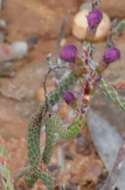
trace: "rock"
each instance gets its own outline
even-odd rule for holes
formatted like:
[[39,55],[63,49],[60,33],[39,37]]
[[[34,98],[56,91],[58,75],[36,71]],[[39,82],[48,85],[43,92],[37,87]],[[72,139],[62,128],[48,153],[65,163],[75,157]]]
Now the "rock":
[[12,61],[18,59],[20,59],[26,56],[28,52],[28,47],[27,43],[23,42],[14,42],[16,43],[8,44],[4,44],[6,43],[0,44],[0,62]]
[[88,115],[88,123],[92,138],[99,154],[103,161],[106,167],[109,172],[109,175],[105,182],[104,186],[101,188],[99,189],[101,190],[105,190],[109,189],[113,190],[118,188],[120,190],[124,190],[125,188],[125,182],[124,178],[125,174],[125,161],[124,157],[125,151],[125,144],[123,144],[123,140],[113,126],[112,126],[106,121],[100,117],[100,116],[93,112],[89,112]]
[[110,174],[105,181],[104,186],[99,190],[105,190],[109,189],[114,190],[124,190],[125,188],[125,182],[124,178],[125,174],[125,157],[124,159],[125,151],[125,144],[123,143],[119,150],[116,161],[115,161],[112,171],[111,170]]
[[43,78],[45,71],[42,66],[43,65],[37,64],[31,64],[30,66],[28,65],[20,71],[16,77],[10,80],[6,80],[6,79],[1,80],[1,85],[0,92],[1,92],[3,96],[14,99],[18,101],[26,100],[30,100],[30,99],[34,98],[35,95],[38,88],[40,87],[42,78]]
[[108,171],[111,171],[114,165],[115,161],[116,160],[119,149],[121,146],[123,142],[123,141],[116,129],[112,126],[105,120],[97,114],[95,112],[89,111],[88,114],[88,124],[91,134],[92,138],[98,152],[106,167]]
[[3,32],[0,32],[0,43],[3,43],[5,38],[5,36]]
[[[27,126],[27,122],[19,116],[19,115],[16,110],[16,107],[14,107],[13,103],[4,99],[1,98],[0,101],[1,108],[0,111],[0,133],[3,138],[4,136],[4,138],[9,140],[11,138],[16,138],[18,139],[21,135],[24,138],[26,134]],[[13,107],[13,111],[12,109]]]
[[12,43],[11,46],[13,53],[14,60],[15,59],[20,59],[25,57],[28,53],[28,44],[26,42],[20,41],[18,42]]
[[4,9],[3,8],[4,2],[4,0],[0,0],[0,10]]
[[2,62],[13,61],[21,59],[25,57],[26,57],[29,52],[30,48],[31,50],[37,42],[34,41],[36,40],[31,39],[30,40],[22,41],[17,41],[10,44],[6,43],[1,43],[0,46],[0,63]]
[[[8,2],[7,0],[6,5],[6,9],[4,10],[4,14],[8,20],[9,25],[8,27],[9,31],[10,31],[8,36],[10,41],[15,40],[15,36],[19,38],[20,39],[25,36],[26,37],[32,34],[37,34],[41,36],[42,38],[47,39],[52,39],[57,37],[59,33],[62,22],[64,18],[68,13],[71,9],[71,12],[75,12],[80,7],[77,5],[79,1],[75,0],[67,1],[60,0],[62,1],[56,1],[48,0],[50,1],[40,0],[36,1],[34,0],[30,1],[30,0],[25,1],[25,3],[19,0],[11,0]],[[69,23],[66,28],[66,32],[69,33],[71,32],[71,28],[72,22],[71,23],[72,13],[70,17],[69,15]],[[18,22],[17,19],[17,14],[22,16],[18,16]]]
[[37,102],[36,104],[35,98],[36,92],[39,88],[41,84],[41,82],[45,72],[43,69],[42,65],[38,64],[31,64],[33,65],[28,66],[30,65],[25,66],[15,77],[10,80],[6,79],[1,79],[1,86],[0,91],[2,95],[10,100],[15,100],[16,105],[15,103],[14,107],[15,107],[17,112],[21,114],[22,116],[27,117],[31,117],[31,114],[35,111]]
[[5,20],[1,19],[0,20],[0,43],[3,43],[5,39],[5,35],[7,27],[7,24]]
[[[47,56],[49,52],[53,52],[54,51],[54,47],[56,43],[56,42],[52,40],[50,41],[44,41],[44,48],[42,43],[37,44],[37,47],[32,51],[30,53],[27,58],[24,59],[14,63],[13,65],[16,72],[15,77],[11,78],[1,78],[0,83],[0,94],[9,101],[13,103],[12,107],[15,107],[16,111],[23,117],[25,117],[25,119],[30,119],[32,114],[36,111],[38,104],[36,100],[36,94],[39,89],[41,89],[44,75],[47,71],[46,56]],[[41,101],[41,91],[40,93],[40,97],[39,102]]]
[[68,184],[67,186],[66,184],[65,190],[78,190],[78,189],[77,185],[73,184]]
[[100,6],[105,12],[109,14],[109,16],[113,17],[124,18],[125,18],[125,1],[123,0],[118,0],[120,1],[114,0],[104,0],[102,1],[101,2],[101,6]]
[[79,135],[76,139],[76,152],[79,154],[85,155],[89,155],[91,153],[90,144],[90,143],[87,138],[81,135]]
[[76,12],[79,8],[80,4],[84,1],[80,0],[72,0],[68,1],[64,0],[56,1],[58,0],[51,0],[45,1],[47,0],[41,0],[42,3],[48,7],[56,9],[55,8],[57,9],[58,8],[64,12],[65,13],[69,11],[74,12]]
[[0,77],[2,78],[6,77],[4,78],[8,77],[6,78],[13,78],[15,75],[15,71],[14,66],[16,66],[12,63],[14,62],[4,62],[6,63],[2,62],[4,63],[0,63]]
[[9,135],[9,138],[5,139],[4,138],[0,136],[0,146],[3,146],[5,149],[7,156],[6,154],[7,165],[11,172],[12,172],[12,176],[14,173],[14,175],[22,168],[23,168],[26,163],[27,159],[27,149],[26,142],[25,138],[20,135],[20,137],[16,138],[10,137]]
[[[89,157],[84,157],[82,154],[81,161],[78,156],[77,159],[72,162],[71,169],[71,177],[70,181],[73,183],[83,185],[84,187],[83,189],[87,189],[84,185],[86,184],[87,187],[87,182],[91,182],[96,184],[100,175],[102,172],[102,170],[103,166],[101,161],[92,157],[92,155]],[[75,170],[74,168],[75,165]]]

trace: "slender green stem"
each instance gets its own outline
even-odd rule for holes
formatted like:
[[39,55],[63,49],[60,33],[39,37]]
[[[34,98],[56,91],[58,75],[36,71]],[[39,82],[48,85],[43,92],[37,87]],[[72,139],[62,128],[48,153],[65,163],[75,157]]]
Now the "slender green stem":
[[102,91],[106,97],[109,97],[107,98],[113,102],[113,103],[117,105],[124,111],[125,111],[125,100],[121,97],[119,95],[116,89],[110,85],[103,79],[102,78],[100,85]]
[[64,139],[65,140],[71,140],[75,138],[76,137],[78,137],[76,136],[80,134],[81,127],[82,129],[85,125],[85,119],[81,117],[77,117],[68,127],[69,128],[65,129],[62,127],[58,127],[57,132],[59,134],[60,138]]

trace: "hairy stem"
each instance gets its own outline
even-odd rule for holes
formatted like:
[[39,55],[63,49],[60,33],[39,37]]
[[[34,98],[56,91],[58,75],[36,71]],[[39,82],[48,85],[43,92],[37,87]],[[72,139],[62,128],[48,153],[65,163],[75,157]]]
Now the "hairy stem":
[[116,89],[110,85],[103,79],[102,78],[100,85],[102,91],[106,97],[109,97],[107,98],[113,102],[113,103],[117,105],[124,111],[125,111],[125,100],[120,97],[117,91],[118,90],[114,90]]
[[[29,162],[31,166],[31,167],[34,171],[34,173],[39,169],[40,161],[41,161],[40,146],[40,136],[41,128],[44,124],[44,121],[46,117],[47,109],[46,103],[41,106],[40,105],[40,109],[35,116],[34,116],[32,121],[29,126],[28,133],[28,150]],[[64,91],[65,91],[71,88],[75,83],[77,79],[75,75],[72,73],[71,73],[63,80],[62,80],[60,84],[54,92],[50,94],[51,95],[47,98],[48,100],[47,105],[52,106],[56,104],[60,99],[63,95]]]
[[57,123],[58,121],[55,116],[51,116],[46,123],[46,141],[44,150],[43,154],[43,158],[42,159],[46,165],[48,165],[51,158],[52,153],[55,139],[55,129],[58,123]]

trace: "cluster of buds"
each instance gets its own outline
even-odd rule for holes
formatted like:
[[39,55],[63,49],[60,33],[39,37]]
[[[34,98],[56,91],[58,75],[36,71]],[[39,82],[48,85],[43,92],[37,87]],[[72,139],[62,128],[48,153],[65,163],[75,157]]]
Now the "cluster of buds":
[[[72,106],[72,104],[78,100],[78,101],[82,100],[83,101],[79,104],[76,105],[80,105],[84,106],[81,109],[83,113],[86,112],[86,108],[88,108],[89,104],[91,98],[90,98],[97,85],[101,79],[102,77],[102,72],[112,63],[120,59],[121,55],[120,50],[114,46],[112,42],[112,46],[106,48],[102,56],[102,61],[101,59],[100,64],[96,64],[93,59],[93,47],[88,43],[90,46],[83,45],[83,51],[81,55],[80,54],[76,46],[71,44],[72,45],[65,45],[61,50],[60,55],[60,59],[66,62],[69,62],[70,66],[70,69],[78,75],[81,75],[82,82],[81,95],[82,98],[76,97],[72,91],[68,91],[64,93],[64,99],[67,104]],[[103,13],[97,6],[100,1],[96,0],[92,2],[92,8],[89,12],[87,16],[86,16],[88,24],[88,28],[90,32],[96,32],[97,28],[101,22],[103,18]]]
[[[121,54],[119,49],[115,47],[114,43],[111,43],[110,47],[107,45],[102,56],[102,59],[97,63],[93,60],[93,55],[95,51],[94,46],[89,42],[84,42],[82,47],[80,50],[73,44],[68,44],[63,46],[60,51],[59,56],[59,60],[56,64],[62,67],[61,70],[56,70],[55,81],[57,82],[57,86],[58,86],[61,80],[66,74],[70,72],[74,74],[76,77],[80,79],[78,84],[77,86],[77,90],[75,89],[64,91],[63,97],[65,102],[70,106],[76,111],[80,113],[84,113],[88,110],[93,93],[98,85],[102,78],[102,74],[109,65],[114,62],[120,59],[121,58]],[[104,13],[97,7],[99,2],[98,0],[95,0],[91,10],[87,13],[86,18],[88,26],[88,30],[90,31],[90,36],[94,34],[102,21],[103,17],[104,17]],[[107,39],[113,42],[112,35],[113,37],[113,31],[111,31],[111,36]],[[63,67],[66,67],[65,70]]]
[[[91,52],[90,48],[92,48],[91,45],[89,49],[85,46],[83,47],[84,51],[84,55],[81,55],[81,58],[77,47],[74,45],[66,45],[61,49],[60,54],[60,59],[66,62],[69,62],[72,72],[77,72],[78,69],[79,71],[79,67],[85,71],[80,73],[82,73],[81,77],[82,85],[82,90],[81,97],[83,98],[76,97],[73,92],[74,91],[68,91],[64,92],[64,99],[67,104],[73,107],[72,105],[74,105],[74,102],[82,100],[83,101],[79,104],[77,105],[82,105],[82,107],[77,109],[79,110],[84,113],[85,113],[88,107],[89,107],[89,103],[91,99],[91,96],[96,87],[98,83],[101,79],[102,72],[112,63],[120,59],[121,55],[120,51],[118,48],[114,47],[106,48],[106,49],[103,54],[101,62],[98,65],[94,62],[93,57],[90,52]],[[95,17],[90,17],[92,18],[96,21]],[[73,70],[74,66],[77,69]],[[103,70],[101,69],[102,67],[103,65]],[[86,53],[85,55],[85,51],[86,49]],[[82,63],[82,68],[81,66]],[[79,63],[80,61],[80,65]]]

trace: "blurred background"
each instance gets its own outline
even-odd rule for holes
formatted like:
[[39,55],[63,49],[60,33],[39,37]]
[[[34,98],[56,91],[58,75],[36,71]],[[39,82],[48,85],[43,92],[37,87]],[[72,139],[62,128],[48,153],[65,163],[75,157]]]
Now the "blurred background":
[[[43,99],[42,80],[47,69],[46,58],[49,52],[55,55],[57,46],[57,42],[61,26],[66,15],[68,19],[66,26],[64,43],[73,43],[80,46],[80,41],[72,35],[72,28],[74,16],[84,4],[84,0],[5,0],[3,8],[0,11],[0,20],[5,21],[5,26],[0,27],[0,33],[4,33],[4,39],[1,40],[0,47],[0,143],[6,147],[9,153],[8,164],[13,173],[17,172],[21,167],[25,165],[27,158],[27,152],[26,139],[28,124],[33,114],[36,110],[39,104]],[[65,168],[58,177],[57,184],[67,184],[67,190],[77,190],[79,184],[80,188],[84,190],[92,190],[96,189],[96,186],[103,175],[105,176],[105,168],[103,163],[98,155],[87,128],[82,131],[81,136],[74,141],[62,144],[65,155]],[[105,100],[103,96],[98,93],[96,98],[93,100],[92,107],[100,117],[108,121],[113,127],[117,129],[120,135],[125,139],[125,129],[124,125],[125,121],[125,114],[119,109]],[[114,83],[121,82],[125,83],[125,34],[124,32],[121,37],[116,39],[116,46],[121,49],[122,56],[121,60],[111,66],[105,73],[105,78]],[[100,4],[101,9],[106,12],[111,19],[116,18],[121,19],[125,18],[125,0],[103,0]],[[55,152],[51,164],[51,168],[53,175],[57,176],[59,173],[57,165],[57,161],[60,154],[60,145],[56,145]],[[98,62],[103,52],[105,47],[105,40],[101,40],[95,44],[97,49],[95,58]],[[29,45],[23,47],[21,57],[15,56],[19,47],[14,44],[17,42],[25,42]],[[13,55],[11,61],[11,48],[7,45],[10,44],[15,45],[16,53]],[[45,188],[44,186],[40,187],[37,183],[36,190]],[[125,95],[125,90],[120,90],[121,95]],[[10,56],[11,62],[6,60],[6,56]],[[44,134],[41,134],[41,139],[45,139]],[[49,88],[51,89],[52,85],[50,81]],[[65,109],[61,113],[65,115]],[[20,187],[20,190],[24,190],[24,187]],[[33,44],[33,48],[29,47]]]

